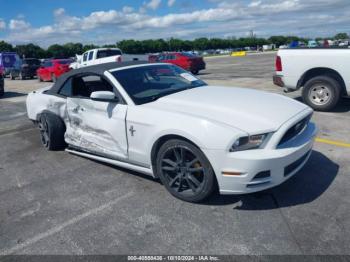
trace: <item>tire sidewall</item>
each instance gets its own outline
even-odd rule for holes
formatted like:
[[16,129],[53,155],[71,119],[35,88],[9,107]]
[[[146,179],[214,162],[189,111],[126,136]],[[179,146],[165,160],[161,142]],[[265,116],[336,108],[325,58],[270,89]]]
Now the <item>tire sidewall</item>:
[[4,85],[4,80],[2,79],[0,79],[0,97],[4,96],[5,89],[4,91],[5,88]]
[[[209,161],[201,150],[192,144],[186,141],[178,139],[173,139],[164,143],[160,148],[157,154],[156,165],[156,169],[157,175],[160,179],[162,183],[171,194],[177,198],[189,202],[200,202],[204,200],[211,195],[215,187],[215,175],[212,167]],[[181,146],[193,152],[200,161],[203,166],[205,170],[205,182],[202,189],[200,193],[194,196],[189,197],[178,194],[168,185],[168,180],[163,175],[161,168],[161,162],[162,158],[166,151],[171,148]]]
[[48,130],[49,142],[47,148],[47,149],[51,151],[60,150],[64,149],[66,146],[66,144],[64,140],[64,135],[66,130],[65,125],[62,119],[58,116],[54,114],[50,113],[42,113],[40,117],[40,121],[43,121],[43,119],[47,122]]
[[[328,111],[334,108],[339,101],[340,99],[340,93],[341,89],[340,85],[337,80],[327,76],[319,76],[311,79],[306,83],[302,91],[302,95],[304,102],[314,109],[318,111]],[[326,104],[322,105],[318,105],[313,103],[309,96],[310,91],[314,86],[316,84],[322,84],[326,86],[330,91],[330,98],[328,102]]]

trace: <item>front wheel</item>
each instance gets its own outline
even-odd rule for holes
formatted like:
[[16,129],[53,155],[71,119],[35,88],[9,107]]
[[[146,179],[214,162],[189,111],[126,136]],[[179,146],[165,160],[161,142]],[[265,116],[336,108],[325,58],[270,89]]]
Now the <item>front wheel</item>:
[[197,75],[199,72],[199,70],[192,70],[191,73],[195,75]]
[[314,109],[320,111],[328,111],[334,108],[339,101],[340,97],[341,87],[338,81],[331,77],[327,76],[318,76],[309,80],[305,85],[302,91],[302,95],[304,102]]
[[200,202],[202,201],[211,195],[216,185],[214,172],[208,160],[199,148],[186,141],[177,139],[173,139],[164,143],[159,150],[157,155],[156,168],[157,173],[161,181],[168,191],[174,196],[182,200],[190,202]]

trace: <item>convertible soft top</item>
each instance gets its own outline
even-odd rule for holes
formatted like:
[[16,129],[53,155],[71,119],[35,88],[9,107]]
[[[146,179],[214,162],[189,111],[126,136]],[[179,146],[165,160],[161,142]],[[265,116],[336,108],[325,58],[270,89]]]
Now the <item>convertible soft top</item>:
[[88,73],[100,75],[103,75],[105,71],[107,71],[118,68],[136,65],[148,64],[148,62],[146,61],[129,61],[125,62],[114,62],[89,66],[77,69],[72,70],[64,74],[58,78],[56,83],[51,87],[50,92],[51,93],[57,93],[69,77],[76,75]]

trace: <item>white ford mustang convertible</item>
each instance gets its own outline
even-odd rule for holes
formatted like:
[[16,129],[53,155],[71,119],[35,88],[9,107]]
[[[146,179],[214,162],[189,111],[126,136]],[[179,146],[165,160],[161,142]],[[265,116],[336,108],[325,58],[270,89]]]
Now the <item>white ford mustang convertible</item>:
[[292,176],[302,168],[310,156],[317,128],[310,120],[313,110],[301,103],[280,95],[253,90],[229,87],[211,86],[180,68],[169,64],[147,64],[140,62],[127,62],[92,66],[74,70],[61,76],[52,87],[40,89],[29,94],[27,100],[28,117],[38,124],[43,145],[50,150],[65,149],[69,152],[103,162],[130,169],[159,178],[168,191],[176,197],[186,201],[197,202],[206,199],[216,187],[221,194],[239,194],[260,191],[280,184]]

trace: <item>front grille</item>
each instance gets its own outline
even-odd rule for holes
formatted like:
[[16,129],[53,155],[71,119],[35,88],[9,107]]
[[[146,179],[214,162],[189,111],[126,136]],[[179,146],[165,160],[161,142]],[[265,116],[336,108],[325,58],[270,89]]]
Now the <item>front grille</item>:
[[308,156],[310,152],[309,150],[307,153],[297,160],[289,165],[285,167],[284,172],[284,176],[286,177],[293,173],[305,160]]
[[289,129],[287,131],[280,141],[278,145],[279,146],[289,141],[295,137],[299,134],[305,129],[308,124],[311,117],[311,115],[309,115],[294,125]]

